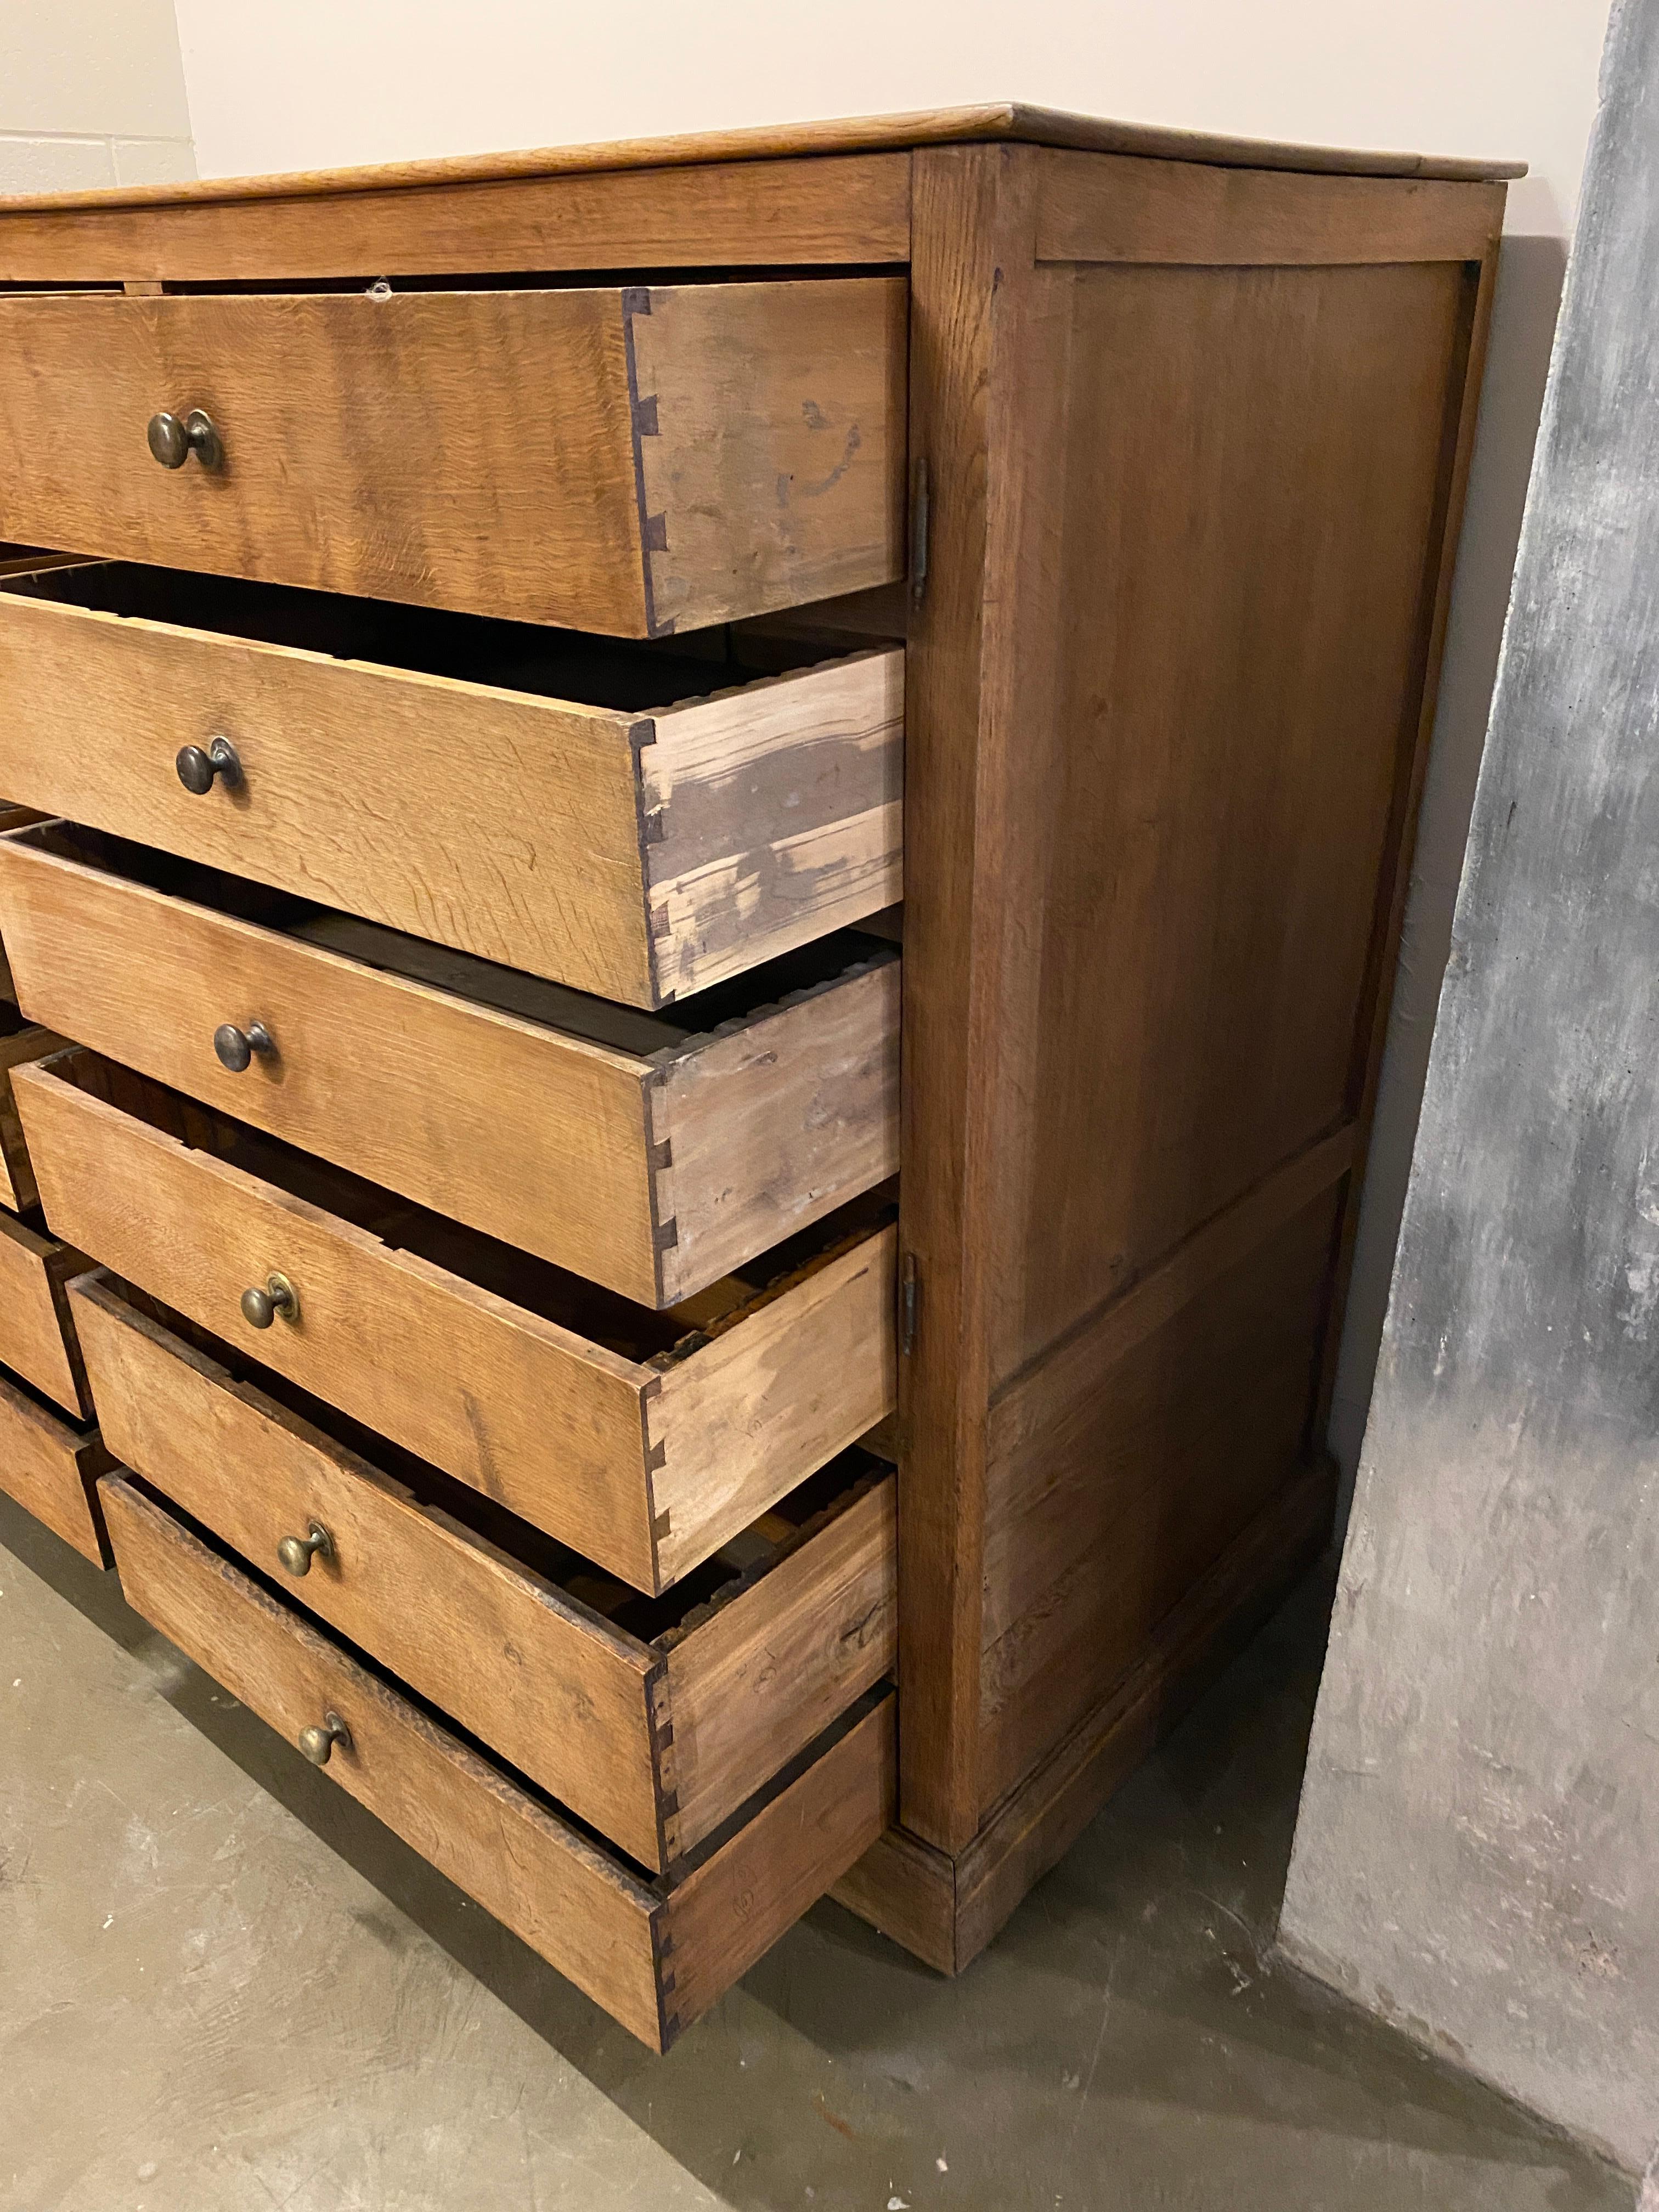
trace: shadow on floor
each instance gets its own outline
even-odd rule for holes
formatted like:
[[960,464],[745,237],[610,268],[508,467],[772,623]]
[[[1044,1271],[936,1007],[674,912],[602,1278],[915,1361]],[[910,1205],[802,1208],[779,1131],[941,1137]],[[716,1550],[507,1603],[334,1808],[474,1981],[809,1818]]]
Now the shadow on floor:
[[991,2212],[1065,2206],[1132,2212],[1588,2212],[1632,2205],[1633,2185],[1505,2100],[1276,1960],[1272,1948],[1328,1616],[1332,1569],[1310,1577],[961,1978],[945,1982],[833,1904],[822,1905],[663,2060],[653,2057],[244,1709],[230,1703],[122,1604],[117,1588],[0,1498],[0,1542],[143,1663],[162,1696],[398,1907],[359,1911],[363,1934],[396,1951],[430,1936],[713,2191],[737,2208],[981,2207]]

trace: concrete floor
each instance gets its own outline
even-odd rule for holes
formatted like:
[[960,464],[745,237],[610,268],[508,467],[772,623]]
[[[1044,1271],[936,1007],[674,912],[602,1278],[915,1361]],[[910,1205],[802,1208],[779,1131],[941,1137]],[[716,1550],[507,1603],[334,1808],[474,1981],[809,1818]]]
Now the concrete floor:
[[832,1905],[821,1906],[663,2061],[653,2058],[125,1609],[114,1586],[0,1498],[0,2212],[616,2212],[624,2207],[943,2212],[1584,2212],[1632,2204],[1632,2184],[1273,1960],[1270,1951],[1319,1664],[1328,1582],[1308,1583],[1090,1831],[968,1975],[947,1984]]

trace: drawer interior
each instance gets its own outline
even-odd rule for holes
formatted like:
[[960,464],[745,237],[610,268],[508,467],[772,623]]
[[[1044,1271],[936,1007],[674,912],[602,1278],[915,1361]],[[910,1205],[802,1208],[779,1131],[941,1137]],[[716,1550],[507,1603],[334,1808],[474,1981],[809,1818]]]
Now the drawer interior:
[[896,1217],[896,1182],[884,1183],[684,1301],[654,1309],[420,1206],[78,1046],[58,1053],[46,1064],[50,1074],[196,1151],[204,1152],[374,1236],[391,1249],[409,1251],[459,1278],[631,1361],[665,1371],[770,1302],[824,1261]]
[[173,896],[562,1034],[647,1061],[673,1060],[701,1037],[745,1021],[782,1001],[823,988],[860,970],[899,957],[891,943],[854,929],[838,930],[656,1012],[629,1006],[346,915],[285,892],[95,830],[57,819],[15,830],[9,841],[102,874]]
[[[793,635],[787,623],[720,624],[687,637],[634,641],[542,625],[129,562],[100,562],[56,566],[0,580],[0,591],[113,616],[180,626],[191,630],[629,714],[656,713],[753,679],[813,666],[826,658],[824,636],[806,630]],[[848,650],[868,641],[856,636],[843,641]]]

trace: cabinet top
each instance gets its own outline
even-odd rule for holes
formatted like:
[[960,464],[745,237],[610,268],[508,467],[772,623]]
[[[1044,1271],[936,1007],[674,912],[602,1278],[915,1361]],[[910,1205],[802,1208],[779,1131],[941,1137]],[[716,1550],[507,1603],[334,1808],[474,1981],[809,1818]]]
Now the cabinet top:
[[1336,174],[1480,181],[1512,179],[1525,173],[1526,163],[1274,143],[1090,117],[1013,103],[990,103],[889,116],[807,122],[513,152],[492,153],[346,168],[62,193],[0,196],[0,211],[229,202],[748,161],[911,149],[922,146],[999,140],[1224,166]]

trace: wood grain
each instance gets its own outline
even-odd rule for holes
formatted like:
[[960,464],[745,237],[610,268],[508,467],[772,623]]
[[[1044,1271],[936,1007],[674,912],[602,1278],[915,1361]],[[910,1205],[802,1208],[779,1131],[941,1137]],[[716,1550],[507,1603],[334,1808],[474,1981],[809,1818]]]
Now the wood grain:
[[992,1403],[993,1430],[1004,1453],[1023,1448],[1056,1412],[1093,1389],[1097,1378],[1157,1331],[1215,1279],[1247,1260],[1310,1202],[1350,1176],[1358,1152],[1358,1131],[1351,1123],[1310,1145],[1194,1232],[1155,1267],[1079,1324],[1052,1348],[999,1386]]
[[851,972],[833,988],[800,995],[658,1059],[649,1103],[653,1139],[669,1147],[669,1164],[656,1175],[657,1218],[674,1223],[675,1238],[660,1254],[661,1303],[672,1303],[827,1214],[836,1204],[889,1178],[898,1168],[900,966],[886,957]]
[[291,1581],[293,1598],[379,1661],[647,1867],[663,1863],[662,1826],[652,1708],[653,1655],[550,1583],[421,1503],[400,1483],[147,1317],[94,1278],[77,1285],[72,1299],[106,1440],[117,1456],[273,1579],[283,1578],[276,1547],[285,1535],[305,1537],[313,1518],[329,1530],[335,1554]]
[[[296,1195],[105,1103],[45,1070],[23,1102],[45,1166],[46,1215],[108,1267],[295,1381],[643,1588],[656,1587],[651,1488],[641,1440],[641,1395],[654,1378],[621,1358]],[[255,1332],[240,1312],[240,1293],[276,1267],[301,1287],[299,1325]]]
[[677,2033],[701,2014],[869,1849],[890,1821],[895,1798],[896,1699],[889,1693],[859,1717],[845,1734],[678,1886],[668,1897],[666,1963],[673,1975],[670,2033]]
[[1053,110],[1018,102],[988,102],[879,116],[793,122],[698,133],[405,161],[370,167],[11,197],[0,202],[0,212],[58,207],[80,214],[101,206],[178,206],[573,173],[621,172],[734,161],[757,161],[884,148],[902,149],[980,140],[1006,140],[1118,154],[1136,154],[1252,168],[1287,168],[1322,173],[1483,178],[1514,177],[1526,173],[1524,163],[1347,149],[1238,137]]
[[[160,621],[75,603],[76,585],[50,584],[58,600],[0,592],[0,686],[11,710],[5,772],[45,809],[514,968],[645,1007],[703,988],[901,896],[898,803],[902,781],[902,654],[860,653],[819,669],[772,677],[650,714],[516,690],[511,657],[523,633],[480,626],[480,657],[500,635],[501,683],[472,682],[362,659],[191,625],[192,578],[176,579],[177,620]],[[192,795],[173,772],[177,750],[228,737],[241,763],[238,786]],[[94,568],[80,595],[168,604],[149,578],[129,592]],[[295,613],[250,595],[224,613],[286,629]],[[638,654],[615,685],[648,685],[650,661]]]
[[1042,340],[1024,361],[1051,425],[1027,450],[1022,717],[996,803],[1006,828],[1000,894],[1003,1003],[998,1037],[991,1369],[1006,1378],[1287,1158],[1358,1110],[1353,1045],[1376,984],[1372,921],[1401,779],[1401,735],[1422,707],[1421,595],[1441,556],[1434,534],[1448,396],[1462,392],[1461,264],[1352,268],[1047,268],[1040,273]]
[[101,1568],[111,1564],[102,1513],[96,1495],[97,1480],[113,1463],[96,1430],[73,1425],[46,1408],[14,1382],[0,1373],[0,1489],[94,1565]]
[[645,854],[653,963],[659,1001],[690,994],[837,925],[856,922],[902,898],[902,836],[904,653],[892,649],[854,655],[815,670],[678,706],[653,717],[652,740],[638,752],[643,812],[655,821]]
[[785,284],[653,286],[623,295],[637,413],[638,496],[645,548],[647,632],[694,629],[872,587],[904,575],[906,283],[894,277],[831,279]]
[[734,1316],[690,1355],[665,1364],[645,1401],[645,1441],[654,1464],[650,1486],[657,1513],[655,1565],[659,1586],[666,1587],[763,1510],[799,1479],[882,1421],[896,1406],[895,1324],[896,1231],[890,1225],[814,1266],[780,1293]]
[[955,1869],[955,1971],[965,1968],[1005,1923],[1035,1882],[1060,1858],[1134,1768],[1176,1725],[1221,1668],[1323,1552],[1329,1541],[1337,1486],[1336,1465],[1327,1455],[1289,1480],[1147,1636],[1134,1667],[994,1811]]
[[[937,518],[926,598],[911,629],[905,938],[907,1113],[901,1243],[920,1263],[902,1520],[905,1826],[951,1849],[1121,1669],[1235,1526],[1291,1475],[1315,1410],[1310,1378],[1343,1255],[1328,1211],[1261,1296],[1272,1315],[1226,1314],[1220,1288],[1139,1334],[1182,1272],[1159,1278],[1159,1261],[1336,1130],[1353,1144],[1367,1109],[1355,1049],[1376,1018],[1379,897],[1396,884],[1395,832],[1416,803],[1409,757],[1432,683],[1422,638],[1443,566],[1447,424],[1467,423],[1468,276],[1462,262],[1319,265],[1319,192],[1310,191],[1302,266],[1034,266],[1006,242],[994,308],[1017,334],[1000,375],[987,367],[947,414],[957,427],[989,416]],[[1060,1427],[1033,1433],[1017,1499],[994,1441],[981,1538],[973,1426],[947,1455],[939,1419],[917,1425],[915,1395],[935,1370],[944,1422],[1040,1407],[1043,1360],[1054,1346],[1059,1395],[1126,1425],[1121,1462],[1103,1428],[1069,1460]],[[912,1760],[936,1793],[973,1771],[910,1662],[910,1651],[981,1697],[985,1729],[971,1817],[957,1798],[955,1834],[925,1810]],[[932,756],[926,639],[976,592],[994,611],[957,623],[956,750]],[[913,197],[913,409],[925,423],[927,204],[920,155]],[[961,1559],[977,1542],[985,1563],[981,1653],[945,1652],[981,1584]],[[957,600],[955,526],[985,483],[983,527]],[[1102,1458],[1147,1500],[1141,1519],[1096,1539],[1120,1493]],[[977,1088],[952,1121],[939,1077],[965,1048]],[[1161,1356],[1184,1371],[1188,1408],[1158,1411]],[[974,1225],[967,1300],[948,1240],[966,1206]],[[957,923],[933,938],[929,915],[955,883]],[[1048,158],[1051,228],[1070,164]],[[1152,1286],[1114,1322],[1113,1296],[1142,1279]],[[960,738],[971,678],[976,766]],[[1188,209],[1225,196],[1199,178]],[[975,1032],[975,989],[996,1012]]]
[[[354,592],[644,635],[641,562],[620,294],[610,291],[164,297],[0,298],[0,529],[69,543],[82,550]],[[205,408],[226,441],[223,468],[159,469],[145,447],[145,424],[157,409]]]
[[890,1826],[834,1887],[831,1897],[941,1974],[957,1972],[956,1860],[896,1825]]
[[163,1509],[125,1480],[106,1480],[101,1494],[125,1596],[137,1612],[289,1742],[332,1710],[349,1726],[352,1751],[335,1750],[325,1770],[331,1778],[649,2046],[664,2047],[659,1954],[663,1905],[651,1887],[504,1777],[179,1526]]
[[[894,1171],[897,964],[889,957],[714,1034],[638,1055],[475,1001],[120,874],[92,834],[28,830],[0,841],[0,919],[28,1009],[100,1052],[465,1224],[653,1306],[676,1304]],[[264,1022],[276,1048],[239,1074],[223,1069],[211,1047],[220,1023]],[[381,957],[403,960],[404,940],[381,943]]]
[[1164,161],[1054,152],[1042,160],[1035,255],[1040,262],[1295,266],[1480,260],[1493,250],[1504,221],[1504,190],[1501,185],[1335,176],[1316,179],[1267,171]]
[[[60,1050],[66,1040],[36,1024],[27,1024],[0,1038],[0,1205],[20,1213],[37,1205],[39,1193],[13,1095],[11,1079],[15,1070]],[[9,963],[0,953],[0,981],[9,988],[11,981]]]
[[[11,593],[0,594],[0,685],[9,705],[6,770],[45,809],[477,954],[636,1004],[652,1001],[631,716],[191,628],[188,580],[180,579],[180,622],[168,624]],[[173,765],[179,749],[224,736],[236,747],[243,781],[197,797],[182,786]]]
[[[0,921],[25,1006],[97,1050],[446,1212],[581,1269],[647,1303],[655,1303],[656,1259],[650,1211],[643,1097],[647,1069],[625,1056],[365,966],[230,915],[10,840],[0,840]],[[220,1024],[261,1019],[276,1042],[276,1058],[232,1074],[216,1059],[211,1039]]]
[[[170,296],[0,295],[0,531],[118,556],[634,636],[731,619],[885,581],[901,573],[902,280],[860,278],[678,288]],[[144,447],[144,424],[162,408],[207,410],[225,442],[223,467],[159,470]]]
[[[573,1321],[591,1314],[588,1334],[495,1289],[500,1255],[441,1225],[391,1219],[380,1234],[364,1220],[383,1194],[313,1172],[306,1185],[333,1209],[276,1180],[288,1164],[270,1147],[264,1159],[227,1123],[216,1134],[223,1156],[169,1125],[167,1100],[103,1098],[91,1055],[76,1052],[30,1076],[24,1108],[45,1166],[48,1218],[110,1267],[253,1357],[647,1592],[664,1590],[884,1416],[894,1403],[892,1229],[860,1237],[757,1294],[731,1285],[711,1335],[690,1311],[662,1329],[700,1332],[670,1352],[615,1348],[623,1314],[574,1281],[561,1285]],[[240,1294],[276,1267],[301,1288],[299,1324],[257,1332],[240,1314]]]
[[998,878],[1003,820],[994,804],[994,768],[1015,687],[1040,675],[1026,651],[1011,572],[1026,429],[1016,408],[1014,368],[1024,344],[1035,216],[1035,169],[1025,149],[974,148],[917,154],[913,182],[911,442],[913,465],[927,469],[933,522],[925,593],[913,617],[907,665],[906,871],[901,1266],[915,1269],[918,1292],[914,1348],[901,1362],[902,1816],[908,1830],[945,1850],[962,1848],[978,1825],[979,1686],[987,1310],[996,1261],[982,1234],[988,1182],[1002,1167],[992,1156],[990,1112],[1000,1021]]
[[89,1264],[81,1253],[38,1231],[9,1212],[0,1208],[0,1361],[76,1418],[91,1419],[93,1410],[66,1297],[67,1281]]
[[752,1792],[757,1778],[773,1774],[832,1723],[856,1696],[893,1671],[896,1651],[896,1483],[890,1475],[750,1586],[667,1644],[667,1688],[672,1726],[680,1849],[689,1852]]
[[993,1939],[1038,1879],[1056,1863],[1132,1771],[1168,1733],[1328,1546],[1338,1480],[1334,1463],[1328,1457],[1299,1473],[1190,1589],[1149,1637],[1136,1666],[994,1810],[965,1851],[954,1860],[895,1826],[836,1883],[832,1897],[944,1974],[962,1972]]
[[1328,1188],[1235,1266],[1211,1279],[1158,1328],[1054,1398],[1043,1396],[1041,1369],[994,1413],[988,1449],[983,1622],[981,1806],[988,1812],[1138,1660],[1161,1620],[1292,1477],[1308,1447],[1319,1334],[1339,1209],[1339,1191]]
[[397,185],[179,202],[159,216],[141,198],[64,211],[19,211],[0,200],[0,282],[37,282],[73,270],[83,283],[113,280],[135,269],[174,283],[413,277],[547,270],[662,269],[896,263],[908,258],[909,161],[902,151],[790,161],[714,163],[664,171],[525,175],[507,180]]
[[[534,1546],[500,1516],[475,1525],[416,1461],[396,1461],[390,1474],[331,1431],[326,1407],[307,1419],[144,1312],[101,1274],[77,1281],[72,1297],[109,1449],[227,1546],[644,1865],[659,1870],[694,1850],[890,1668],[895,1596],[892,1478],[862,1493],[848,1490],[799,1534],[780,1516],[781,1538],[750,1543],[757,1557],[742,1579],[715,1574],[711,1598],[669,1607],[658,1632],[643,1637],[612,1623],[608,1613],[629,1600],[574,1556]],[[305,1535],[315,1522],[329,1531],[332,1551],[295,1577],[278,1563],[282,1538]]]

